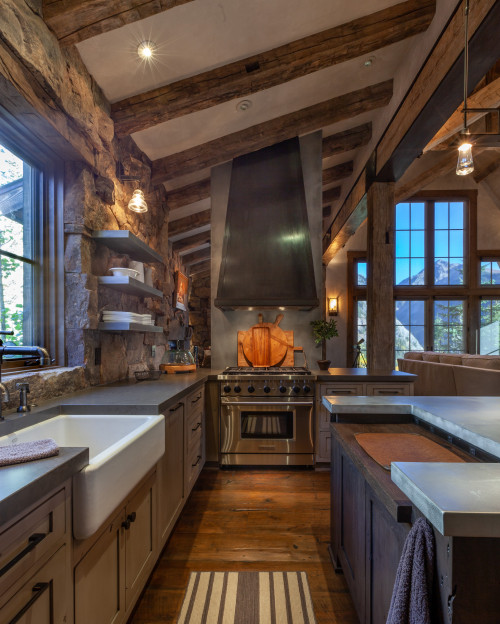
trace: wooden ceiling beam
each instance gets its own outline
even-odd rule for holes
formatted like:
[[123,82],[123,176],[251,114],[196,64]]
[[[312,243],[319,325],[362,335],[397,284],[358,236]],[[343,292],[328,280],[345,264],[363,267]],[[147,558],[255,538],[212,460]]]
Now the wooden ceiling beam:
[[348,177],[352,175],[353,171],[353,161],[346,161],[348,162],[341,163],[335,166],[323,170],[322,175],[322,182],[324,186]]
[[324,138],[323,137],[322,158],[324,159],[338,154],[356,149],[367,144],[371,138],[372,134],[372,124],[370,122]]
[[323,191],[322,196],[322,206],[326,206],[339,199],[341,192],[341,186],[337,186]]
[[189,266],[189,276],[198,275],[202,273],[210,273],[211,268],[211,264],[210,260],[206,260]]
[[210,247],[188,254],[181,256],[181,262],[186,266],[190,266],[197,263],[210,259],[211,255],[211,248]]
[[169,236],[173,236],[186,233],[199,227],[210,225],[211,221],[211,210],[206,210],[201,212],[169,222]]
[[62,45],[70,45],[148,17],[186,3],[193,0],[48,0],[43,0],[43,17]]
[[300,110],[250,127],[246,129],[211,141],[172,155],[153,161],[152,183],[156,184],[201,169],[222,163],[244,154],[258,150],[297,136],[318,130],[323,127],[386,105],[391,100],[393,89],[393,81],[389,80],[348,93]]
[[207,178],[200,181],[169,192],[167,196],[167,206],[170,211],[175,210],[182,207],[210,197],[210,178]]
[[183,253],[193,249],[195,249],[205,244],[210,243],[211,239],[211,231],[209,230],[198,234],[184,238],[173,243],[173,251],[176,252]]
[[372,14],[279,47],[117,102],[111,106],[117,136],[123,136],[137,132],[169,120],[258,92],[290,81],[325,68],[353,59],[422,32],[427,28],[435,12],[435,0],[408,0]]

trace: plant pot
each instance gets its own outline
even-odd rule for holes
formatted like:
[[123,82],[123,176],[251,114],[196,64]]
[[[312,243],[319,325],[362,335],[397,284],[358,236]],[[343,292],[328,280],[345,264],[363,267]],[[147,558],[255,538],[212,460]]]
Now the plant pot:
[[318,360],[317,362],[320,370],[328,370],[329,367],[331,362],[330,360]]

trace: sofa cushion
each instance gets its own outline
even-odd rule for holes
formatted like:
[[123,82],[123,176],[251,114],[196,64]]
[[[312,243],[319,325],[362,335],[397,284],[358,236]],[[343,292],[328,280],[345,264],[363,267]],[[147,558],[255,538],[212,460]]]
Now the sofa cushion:
[[427,362],[415,360],[401,359],[398,362],[400,371],[416,374],[418,376],[414,385],[414,394],[417,396],[453,396],[457,394],[452,365],[435,362]]
[[490,355],[470,355],[464,354],[462,357],[462,365],[470,367],[474,367],[478,368],[494,370],[500,370],[500,356]]
[[462,396],[500,396],[500,371],[488,369],[483,369],[475,367],[459,366],[452,366],[457,390],[457,395]]
[[431,352],[422,352],[422,357],[423,361],[430,362],[434,362],[438,363],[439,361],[440,355],[439,353]]
[[448,353],[444,354],[444,353],[439,355],[439,362],[442,363],[460,365],[462,364],[462,354],[454,354]]
[[415,360],[422,360],[422,352],[416,351],[410,351],[412,352],[408,352],[404,353],[404,359]]

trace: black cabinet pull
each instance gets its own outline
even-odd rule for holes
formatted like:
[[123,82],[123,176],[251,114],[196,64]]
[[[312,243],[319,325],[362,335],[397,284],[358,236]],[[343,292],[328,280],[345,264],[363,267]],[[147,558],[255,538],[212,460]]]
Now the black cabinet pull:
[[122,528],[126,530],[130,529],[130,527],[131,523],[135,522],[136,518],[136,513],[135,511],[127,515],[126,520],[121,523]]
[[32,591],[35,592],[31,599],[30,599],[14,617],[8,624],[16,624],[29,610],[34,603],[38,600],[48,587],[49,587],[50,583],[46,582],[40,582],[33,586]]
[[36,533],[31,535],[28,539],[28,545],[20,552],[0,570],[0,577],[6,573],[35,548],[47,535],[42,533]]
[[201,427],[201,422],[198,422],[195,428],[192,428],[192,432],[194,432]]
[[131,521],[129,522],[131,523],[135,522],[136,518],[136,512],[134,511],[127,516],[127,520]]
[[201,392],[200,395],[195,399],[190,402],[193,404],[194,404],[200,400],[202,395],[201,396]]
[[197,460],[193,465],[192,463],[192,467],[193,467],[197,466],[201,459],[201,456],[199,455],[197,456]]
[[180,402],[173,408],[170,408],[169,412],[174,412],[176,411],[184,405],[182,404],[184,403]]

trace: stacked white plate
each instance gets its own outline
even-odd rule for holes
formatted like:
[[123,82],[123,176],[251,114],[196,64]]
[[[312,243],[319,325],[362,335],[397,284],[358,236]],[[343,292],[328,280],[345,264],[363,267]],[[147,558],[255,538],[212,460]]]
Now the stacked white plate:
[[152,319],[151,314],[141,314],[129,312],[121,311],[103,311],[102,316],[103,322],[120,322],[135,323],[147,325],[154,325],[154,321]]

